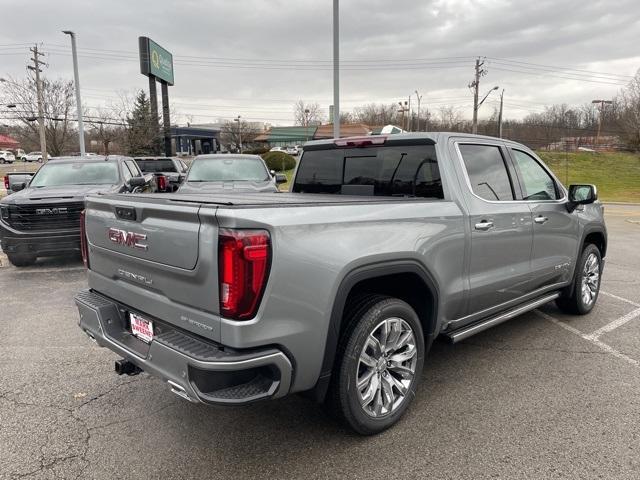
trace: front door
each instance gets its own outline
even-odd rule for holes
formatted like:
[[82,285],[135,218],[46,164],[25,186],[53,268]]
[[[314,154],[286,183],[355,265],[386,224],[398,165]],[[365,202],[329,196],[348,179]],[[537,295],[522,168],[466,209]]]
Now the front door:
[[535,156],[523,149],[512,148],[509,149],[521,188],[523,200],[527,202],[532,212],[533,224],[533,245],[531,257],[531,290],[570,281],[574,266],[573,262],[576,255],[576,240],[579,229],[577,213],[569,213],[566,208],[566,200],[564,191],[559,183]]
[[468,219],[471,235],[467,315],[488,314],[500,309],[502,304],[516,299],[526,294],[530,281],[530,259],[533,234],[531,212],[527,203],[516,201],[516,194],[513,169],[508,161],[508,154],[503,142],[484,140],[482,144],[460,141],[456,146],[464,171],[462,186],[469,213]]

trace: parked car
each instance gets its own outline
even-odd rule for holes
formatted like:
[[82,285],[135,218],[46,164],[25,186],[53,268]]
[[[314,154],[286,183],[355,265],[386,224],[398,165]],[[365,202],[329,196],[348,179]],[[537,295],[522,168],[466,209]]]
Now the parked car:
[[[554,300],[561,309],[578,315],[590,312],[597,300],[607,247],[607,232],[594,185],[571,185],[567,190],[534,152],[521,144],[497,138],[448,133],[417,133],[316,141],[306,144],[292,184],[292,193],[191,196],[174,194],[172,199],[158,196],[89,195],[87,202],[83,256],[87,259],[89,288],[76,296],[81,328],[94,340],[123,357],[116,364],[117,373],[137,373],[142,369],[166,381],[172,392],[190,401],[233,406],[303,391],[327,403],[355,432],[375,434],[398,422],[416,394],[429,348],[438,335],[454,343]],[[439,400],[440,414],[446,415],[447,398]]]
[[26,155],[23,159],[26,162],[42,162],[43,158],[42,152],[38,151],[34,151],[27,154]]
[[16,161],[25,161],[26,156],[26,152],[22,149],[15,149],[14,151],[14,155],[16,159]]
[[28,181],[11,188],[17,192],[0,199],[0,238],[2,249],[12,264],[19,267],[33,264],[38,257],[43,256],[64,255],[80,251],[80,215],[84,208],[84,197],[90,193],[145,192],[152,191],[152,178],[145,179],[132,158],[110,156],[106,157],[62,157],[44,164]]
[[247,155],[231,154],[225,155],[210,154],[196,156],[188,171],[186,178],[183,183],[178,189],[178,193],[208,193],[251,192],[278,192],[278,184],[287,182],[286,175],[269,171],[263,159],[257,155]]
[[293,156],[298,156],[300,152],[300,150],[298,146],[287,146],[285,150],[286,153]]
[[153,174],[156,178],[159,192],[172,192],[176,191],[183,181],[186,175],[188,168],[186,164],[179,158],[167,157],[135,157],[134,159],[143,173]]
[[7,150],[0,150],[0,164],[11,163],[15,162],[15,156],[11,151]]
[[268,151],[275,152],[282,152],[287,153],[287,148],[285,147],[273,147]]

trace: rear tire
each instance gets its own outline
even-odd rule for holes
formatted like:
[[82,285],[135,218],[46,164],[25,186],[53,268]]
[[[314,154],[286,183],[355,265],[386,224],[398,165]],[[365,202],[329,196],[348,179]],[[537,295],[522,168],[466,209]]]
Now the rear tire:
[[395,424],[404,414],[414,397],[422,373],[425,351],[423,330],[417,315],[410,305],[400,299],[378,295],[367,295],[352,302],[343,320],[347,323],[336,352],[336,359],[327,402],[333,413],[360,435],[372,435],[383,431]]
[[583,250],[576,268],[576,272],[574,284],[569,295],[557,299],[556,304],[563,312],[576,315],[583,315],[589,313],[593,308],[597,300],[601,281],[602,265],[601,253],[597,247],[593,244],[587,244]]
[[24,267],[29,266],[34,264],[38,256],[31,254],[7,254],[8,259],[11,264],[17,267]]

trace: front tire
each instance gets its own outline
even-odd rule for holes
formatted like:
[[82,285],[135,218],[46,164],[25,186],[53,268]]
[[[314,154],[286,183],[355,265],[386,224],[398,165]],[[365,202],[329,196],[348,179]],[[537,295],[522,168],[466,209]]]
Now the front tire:
[[38,256],[31,254],[7,254],[8,259],[11,264],[17,267],[24,267],[29,266],[34,264]]
[[404,414],[414,397],[423,369],[425,350],[422,327],[417,315],[410,305],[400,299],[376,295],[371,295],[354,301],[344,320],[348,324],[336,352],[336,362],[328,399],[333,412],[351,428],[361,435],[371,435],[381,432],[395,424]]
[[570,293],[568,296],[557,298],[556,303],[561,310],[567,313],[578,315],[583,315],[589,313],[594,307],[598,297],[601,280],[602,264],[601,254],[598,248],[594,244],[589,244],[585,246],[576,269],[576,274],[574,284]]

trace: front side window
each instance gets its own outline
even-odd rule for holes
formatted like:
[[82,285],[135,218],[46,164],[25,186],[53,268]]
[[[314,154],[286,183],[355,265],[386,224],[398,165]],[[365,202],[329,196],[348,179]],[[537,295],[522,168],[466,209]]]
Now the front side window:
[[486,200],[495,201],[508,201],[514,199],[511,182],[501,150],[498,146],[472,144],[460,144],[459,148],[471,185],[473,192],[478,196]]
[[405,196],[444,199],[442,184],[436,157],[434,145],[410,145],[408,146],[392,146],[370,147],[359,149],[306,150],[303,154],[292,191],[305,193],[358,194],[374,196]]
[[515,165],[522,181],[523,195],[523,200],[554,200],[559,198],[555,182],[546,170],[530,155],[522,151],[513,149],[512,152]]
[[62,163],[52,162],[45,165],[38,170],[30,184],[30,187],[40,187],[70,185],[86,185],[109,184],[114,185],[119,182],[117,163],[113,162]]

